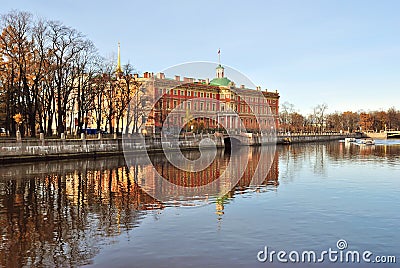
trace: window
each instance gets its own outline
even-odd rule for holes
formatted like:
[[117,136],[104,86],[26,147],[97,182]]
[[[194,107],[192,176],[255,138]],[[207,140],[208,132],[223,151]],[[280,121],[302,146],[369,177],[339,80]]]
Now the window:
[[200,95],[200,97],[203,97],[203,92],[201,92]]
[[176,108],[177,106],[177,101],[175,99],[173,102],[173,108]]
[[190,110],[191,108],[191,103],[189,101],[187,104],[187,109]]
[[212,108],[213,111],[215,111],[216,107],[216,105],[217,104],[213,103]]
[[210,94],[208,93],[207,92],[206,97],[209,98]]
[[203,110],[203,107],[204,105],[201,101],[200,106],[200,110]]
[[197,93],[198,92],[194,91],[194,97],[197,97]]
[[174,90],[173,93],[174,95],[178,95],[177,92],[177,90]]
[[185,95],[183,90],[181,90],[180,93],[181,96],[184,96]]

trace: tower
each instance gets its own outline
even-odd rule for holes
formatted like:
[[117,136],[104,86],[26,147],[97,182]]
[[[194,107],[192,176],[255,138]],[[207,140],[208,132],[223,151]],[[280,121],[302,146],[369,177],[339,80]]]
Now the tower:
[[216,69],[216,77],[219,78],[224,78],[224,68],[220,63]]
[[120,51],[120,44],[118,41],[118,52],[117,61],[117,65],[116,72],[117,76],[121,75],[123,73],[121,67]]
[[231,83],[232,81],[225,77],[224,74],[224,69],[225,69],[221,64],[220,56],[221,52],[219,48],[218,53],[218,65],[216,68],[216,77],[210,81],[210,85],[226,87],[228,87],[232,86]]

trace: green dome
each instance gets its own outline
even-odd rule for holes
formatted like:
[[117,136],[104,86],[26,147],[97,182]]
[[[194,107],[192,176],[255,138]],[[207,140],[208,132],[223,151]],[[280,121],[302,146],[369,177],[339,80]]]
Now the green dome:
[[232,81],[225,77],[221,78],[215,78],[210,81],[210,85],[219,86],[224,86],[228,87],[231,82]]

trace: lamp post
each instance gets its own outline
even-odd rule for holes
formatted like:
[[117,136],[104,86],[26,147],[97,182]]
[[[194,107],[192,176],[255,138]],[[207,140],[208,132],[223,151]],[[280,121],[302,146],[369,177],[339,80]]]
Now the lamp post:
[[19,112],[18,114],[17,114],[13,117],[14,119],[17,124],[16,139],[17,141],[21,141],[21,134],[19,129],[20,127],[21,122],[23,121],[22,116]]

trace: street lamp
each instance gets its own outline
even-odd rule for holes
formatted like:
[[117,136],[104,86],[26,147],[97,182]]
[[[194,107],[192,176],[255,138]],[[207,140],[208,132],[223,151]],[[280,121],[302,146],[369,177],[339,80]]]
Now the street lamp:
[[21,134],[19,129],[20,127],[21,122],[23,121],[22,116],[19,112],[18,114],[17,114],[13,117],[15,121],[17,124],[16,139],[18,141],[22,140],[21,139]]

